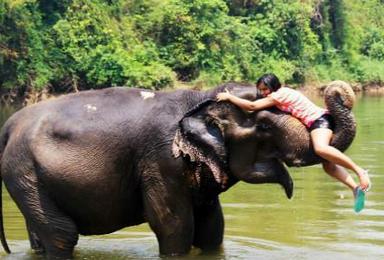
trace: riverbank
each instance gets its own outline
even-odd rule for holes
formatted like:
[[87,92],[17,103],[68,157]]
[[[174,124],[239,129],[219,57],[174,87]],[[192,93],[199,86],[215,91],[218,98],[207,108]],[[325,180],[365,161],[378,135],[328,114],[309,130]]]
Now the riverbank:
[[[0,105],[9,105],[22,107],[37,103],[41,101],[57,97],[61,95],[77,92],[79,91],[75,88],[68,88],[66,92],[56,92],[51,90],[53,89],[48,87],[41,90],[30,90],[21,88],[19,89],[0,89]],[[358,95],[374,95],[384,96],[384,84],[372,83],[367,84],[355,83],[350,83],[354,91]],[[310,95],[321,95],[327,85],[325,84],[308,84],[304,85],[298,86],[293,86],[301,91]],[[167,91],[179,89],[207,90],[208,88],[205,84],[201,83],[190,84],[179,82],[175,87],[166,89]]]

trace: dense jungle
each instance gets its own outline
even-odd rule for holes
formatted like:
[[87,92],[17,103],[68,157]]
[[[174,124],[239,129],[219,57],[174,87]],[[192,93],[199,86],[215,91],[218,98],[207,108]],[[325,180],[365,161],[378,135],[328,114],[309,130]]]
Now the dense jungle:
[[334,79],[346,80],[362,87],[369,85],[382,86],[384,79],[384,1],[380,0],[288,0],[90,0],[0,0],[0,90],[3,100],[12,101],[18,97],[38,99],[53,93],[61,93],[114,86],[135,86],[152,89],[175,88],[186,86],[208,88],[227,81],[241,81],[254,82],[261,74],[271,71],[278,75],[283,82],[296,86],[304,85],[317,86]]

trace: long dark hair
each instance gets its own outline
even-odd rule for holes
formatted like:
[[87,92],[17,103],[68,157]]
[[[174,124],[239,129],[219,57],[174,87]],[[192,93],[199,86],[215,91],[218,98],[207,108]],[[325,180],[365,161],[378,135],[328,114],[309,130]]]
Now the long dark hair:
[[262,75],[258,80],[256,84],[257,87],[262,83],[267,87],[269,88],[271,92],[277,91],[281,86],[281,84],[278,78],[275,74],[271,73],[267,73],[267,74]]

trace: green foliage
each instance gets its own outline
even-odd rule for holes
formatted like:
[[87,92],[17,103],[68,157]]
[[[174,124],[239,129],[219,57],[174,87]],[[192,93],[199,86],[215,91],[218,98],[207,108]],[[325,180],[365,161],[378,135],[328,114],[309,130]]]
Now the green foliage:
[[7,1],[0,4],[0,19],[1,23],[0,30],[0,82],[2,86],[9,87],[16,85],[29,85],[34,88],[39,89],[47,85],[54,72],[47,60],[49,59],[48,54],[45,48],[46,41],[40,14],[36,7],[32,2],[26,1],[21,1],[13,2],[11,6]]
[[384,53],[384,3],[379,0],[350,1],[332,0],[317,1],[277,0],[72,0],[0,0],[0,87],[41,89],[50,86],[59,91],[60,86],[76,83],[80,89],[99,88],[117,85],[135,86],[157,89],[174,85],[177,80],[215,85],[225,81],[254,81],[263,73],[274,72],[286,83],[319,82],[336,79],[366,82],[382,82]]
[[384,84],[384,67],[382,61],[365,57],[361,57],[361,59],[357,63],[355,67],[354,74],[358,78],[354,79],[359,82],[364,82],[362,83],[368,82],[376,84]]
[[361,52],[362,54],[378,60],[384,60],[384,31],[376,28],[370,28],[364,35],[364,39],[365,39],[362,43]]
[[384,61],[384,40],[381,40],[383,41],[373,43],[370,47],[369,54],[372,58],[379,60]]
[[[156,43],[159,49],[159,53],[165,64],[173,69],[181,80],[191,80],[197,78],[203,70],[205,72],[209,71],[215,74],[222,74],[229,78],[233,78],[234,75],[243,76],[240,66],[240,57],[237,56],[243,44],[250,44],[247,42],[243,42],[241,37],[234,39],[234,37],[238,36],[245,30],[244,26],[235,19],[227,15],[228,9],[224,2],[220,0],[214,0],[178,1],[173,0],[161,4],[162,11],[159,15],[159,9],[148,6],[141,6],[134,19],[137,30],[144,31],[143,37]],[[235,48],[234,43],[238,38],[240,45],[237,43]],[[154,22],[144,22],[142,21],[154,20]]]
[[58,21],[53,28],[55,33],[58,45],[65,55],[65,61],[68,65],[68,71],[73,74],[82,75],[87,85],[95,87],[103,87],[113,85],[123,85],[138,86],[148,88],[160,88],[173,83],[173,75],[171,71],[161,64],[153,45],[138,41],[128,21],[124,21],[118,22],[107,10],[111,8],[103,1],[99,2],[87,0],[74,0],[66,13],[65,19]]
[[287,59],[294,60],[303,55],[305,47],[314,50],[307,56],[313,59],[320,50],[316,37],[310,28],[309,18],[312,10],[310,5],[295,1],[296,2],[278,1],[261,1],[266,3],[262,9],[264,13],[256,13],[255,16],[256,21],[253,26],[259,30],[255,35],[256,40],[260,42],[264,53],[272,53],[278,58],[282,57]]

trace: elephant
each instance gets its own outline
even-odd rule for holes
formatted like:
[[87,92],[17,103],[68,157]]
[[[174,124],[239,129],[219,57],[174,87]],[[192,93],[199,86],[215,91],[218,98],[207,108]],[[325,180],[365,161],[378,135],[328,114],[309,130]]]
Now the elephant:
[[[147,222],[157,237],[160,255],[186,255],[193,246],[206,250],[218,249],[223,242],[224,220],[219,195],[240,181],[257,184],[266,183],[275,183],[282,186],[288,199],[292,197],[293,182],[285,166],[303,166],[317,164],[322,160],[314,154],[306,128],[296,119],[273,108],[252,113],[241,109],[228,102],[215,102],[215,96],[226,89],[238,96],[252,100],[262,97],[253,84],[227,83],[206,91],[190,90],[158,91],[135,88],[117,87],[79,92],[44,101],[21,109],[7,120],[0,132],[0,167],[2,181],[24,217],[32,250],[49,258],[71,258],[80,235],[108,234],[122,228]],[[339,81],[331,83],[326,92],[327,105],[336,118],[335,137],[331,143],[343,151],[351,144],[355,133],[355,121],[351,111],[354,96],[348,84]],[[1,209],[0,236],[4,251],[11,253],[5,238]]]

